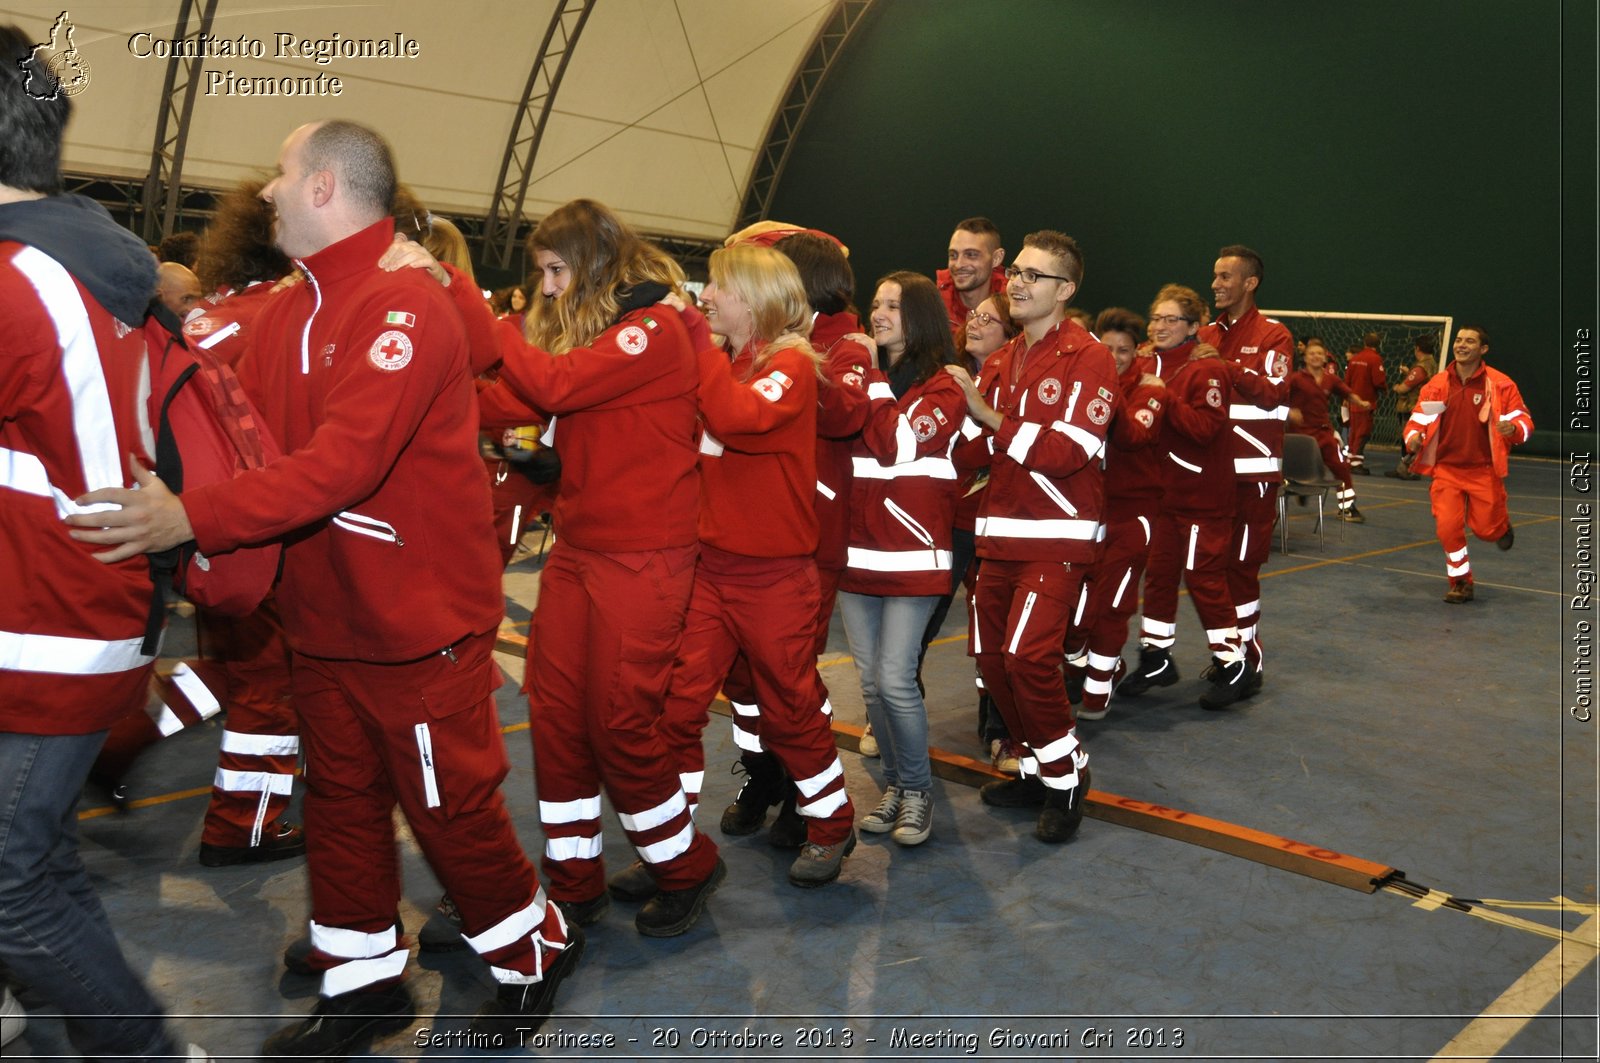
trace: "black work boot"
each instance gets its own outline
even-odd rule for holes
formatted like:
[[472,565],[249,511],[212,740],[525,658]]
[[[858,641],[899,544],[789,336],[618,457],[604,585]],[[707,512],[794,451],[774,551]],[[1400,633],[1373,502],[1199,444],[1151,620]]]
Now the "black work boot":
[[1073,837],[1081,824],[1084,814],[1085,798],[1090,786],[1090,771],[1087,766],[1080,770],[1077,785],[1069,790],[1049,789],[1035,829],[1035,835],[1038,840],[1049,843],[1062,843]]
[[1227,708],[1253,692],[1250,688],[1257,672],[1247,659],[1230,662],[1215,660],[1216,671],[1209,687],[1199,698],[1200,707],[1207,710],[1216,711]]
[[737,798],[723,811],[719,829],[726,835],[742,836],[754,833],[765,823],[768,809],[782,802],[790,788],[785,773],[775,757],[769,753],[744,753],[732,769],[735,774],[742,772],[747,776]]
[[368,1045],[373,1037],[407,1028],[414,1018],[414,1006],[410,994],[402,984],[377,988],[360,989],[329,997],[320,998],[312,1015],[299,1023],[275,1033],[262,1044],[261,1057],[267,1060],[316,1058],[321,1059],[343,1059]]
[[1178,681],[1179,675],[1176,665],[1172,660],[1168,649],[1141,645],[1139,662],[1114,689],[1117,696],[1138,696],[1153,687],[1170,686]]
[[776,848],[785,849],[799,849],[808,841],[808,829],[806,819],[797,810],[797,792],[792,784],[787,784],[788,794],[784,799],[778,815],[774,819],[768,834],[769,844]]
[[500,984],[496,995],[480,1007],[469,1027],[473,1033],[489,1036],[509,1037],[514,1034],[531,1033],[537,1030],[552,1011],[555,995],[560,985],[577,967],[585,946],[585,934],[578,926],[569,925],[567,944],[544,968],[542,981],[524,984]]
[[652,937],[671,937],[681,935],[691,928],[701,914],[709,897],[726,877],[727,868],[720,856],[706,879],[692,886],[680,889],[660,889],[640,910],[635,919],[636,928],[641,935]]

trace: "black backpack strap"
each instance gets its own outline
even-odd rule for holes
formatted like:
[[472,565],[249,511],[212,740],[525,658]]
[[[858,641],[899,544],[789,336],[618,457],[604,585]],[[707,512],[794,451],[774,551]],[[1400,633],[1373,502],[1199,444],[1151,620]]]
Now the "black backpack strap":
[[[155,654],[165,622],[166,603],[171,596],[174,574],[195,550],[192,542],[147,555],[152,581],[152,595],[141,652],[149,657]],[[168,413],[170,405],[198,367],[189,363],[161,398],[156,428],[155,474],[176,494],[182,491],[182,465]],[[181,333],[182,326],[176,315],[157,300],[151,303],[151,314],[169,335],[158,360],[152,360],[152,378],[161,379],[160,369],[172,354],[173,348],[187,349]]]

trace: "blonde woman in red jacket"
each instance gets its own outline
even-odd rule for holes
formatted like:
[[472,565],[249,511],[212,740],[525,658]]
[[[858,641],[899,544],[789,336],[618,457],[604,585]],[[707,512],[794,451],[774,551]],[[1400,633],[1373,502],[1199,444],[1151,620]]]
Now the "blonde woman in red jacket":
[[932,805],[926,706],[917,684],[919,649],[928,620],[950,585],[957,472],[949,456],[967,412],[964,391],[941,367],[955,362],[955,352],[939,290],[921,274],[899,271],[880,280],[869,315],[881,367],[867,388],[871,403],[866,426],[852,447],[851,523],[847,563],[837,599],[860,680],[867,715],[881,746],[885,789],[879,805],[861,821],[862,830],[890,834],[901,845],[918,845],[930,837]]
[[713,253],[709,265],[711,283],[702,296],[711,328],[727,338],[734,359],[715,347],[700,351],[701,472],[700,551],[694,591],[660,729],[684,775],[703,770],[702,736],[710,703],[739,653],[747,658],[760,713],[759,731],[764,747],[776,757],[800,791],[798,812],[808,820],[808,841],[788,872],[791,882],[800,887],[821,886],[837,878],[844,858],[854,848],[853,813],[830,730],[827,691],[815,667],[814,627],[820,593],[814,559],[819,529],[814,506],[818,356],[806,337],[812,315],[799,274],[791,260],[769,248],[740,243]]

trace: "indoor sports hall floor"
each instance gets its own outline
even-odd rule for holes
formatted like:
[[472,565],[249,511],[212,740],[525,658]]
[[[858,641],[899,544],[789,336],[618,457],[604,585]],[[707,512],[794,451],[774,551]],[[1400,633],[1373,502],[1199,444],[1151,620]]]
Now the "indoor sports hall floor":
[[[1291,552],[1273,555],[1263,585],[1267,680],[1261,695],[1228,713],[1196,708],[1204,648],[1185,604],[1176,655],[1185,679],[1079,727],[1092,757],[1094,805],[1076,840],[1058,848],[1034,841],[1030,816],[985,808],[977,798],[972,684],[961,610],[954,611],[926,669],[933,744],[946,752],[931,841],[911,850],[866,834],[835,886],[801,892],[784,879],[789,858],[758,836],[724,841],[729,876],[698,925],[677,940],[643,939],[620,904],[589,932],[588,952],[529,1056],[549,1058],[1252,1059],[1596,1058],[1595,725],[1575,726],[1562,702],[1560,678],[1569,660],[1561,585],[1564,464],[1514,460],[1511,509],[1519,534],[1509,554],[1473,541],[1478,600],[1462,607],[1440,602],[1446,582],[1427,504],[1427,484],[1373,476],[1357,480],[1365,526],[1330,525],[1321,551],[1308,511],[1290,507]],[[180,1034],[223,1058],[252,1058],[265,1035],[309,1011],[317,984],[282,971],[281,949],[304,931],[308,896],[301,862],[206,870],[194,859],[219,733],[215,724],[185,732],[149,752],[132,776],[136,808],[120,816],[85,794],[82,852],[131,959],[169,1008]],[[466,953],[418,954],[409,974],[421,1015],[412,1030],[379,1041],[375,1057],[503,1057],[426,1038],[459,1030],[490,988],[487,971]],[[509,682],[500,693],[513,771],[505,791],[529,852],[540,850],[524,703]],[[717,839],[716,818],[738,788],[726,718],[713,715],[700,823]],[[823,666],[841,725],[860,723],[860,695],[838,624]],[[440,892],[413,845],[407,844],[405,924],[418,928]],[[67,1053],[59,1021],[37,1011],[7,1059]],[[859,814],[876,804],[879,764],[842,754]],[[513,622],[524,621],[538,582],[533,558],[516,563],[507,579]],[[606,832],[616,867],[629,860],[613,818]],[[1103,818],[1119,810],[1162,835]],[[183,650],[188,632],[176,620],[168,652]],[[1398,872],[1382,884],[1349,868]],[[521,660],[503,654],[506,673],[520,680]]]

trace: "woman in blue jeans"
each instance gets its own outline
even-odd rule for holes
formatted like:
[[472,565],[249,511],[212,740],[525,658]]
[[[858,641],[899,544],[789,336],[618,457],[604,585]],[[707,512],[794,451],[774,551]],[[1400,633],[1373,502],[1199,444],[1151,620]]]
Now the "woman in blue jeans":
[[904,846],[923,843],[931,832],[931,772],[928,754],[926,709],[916,681],[923,630],[951,580],[953,515],[958,478],[949,456],[967,412],[961,391],[941,368],[956,358],[944,304],[932,282],[918,273],[896,272],[879,281],[869,319],[879,361],[868,388],[870,407],[867,422],[852,451],[851,527],[846,568],[840,580],[838,605],[859,675],[868,718],[880,746],[886,788],[879,805],[859,824],[864,831],[887,833]]

